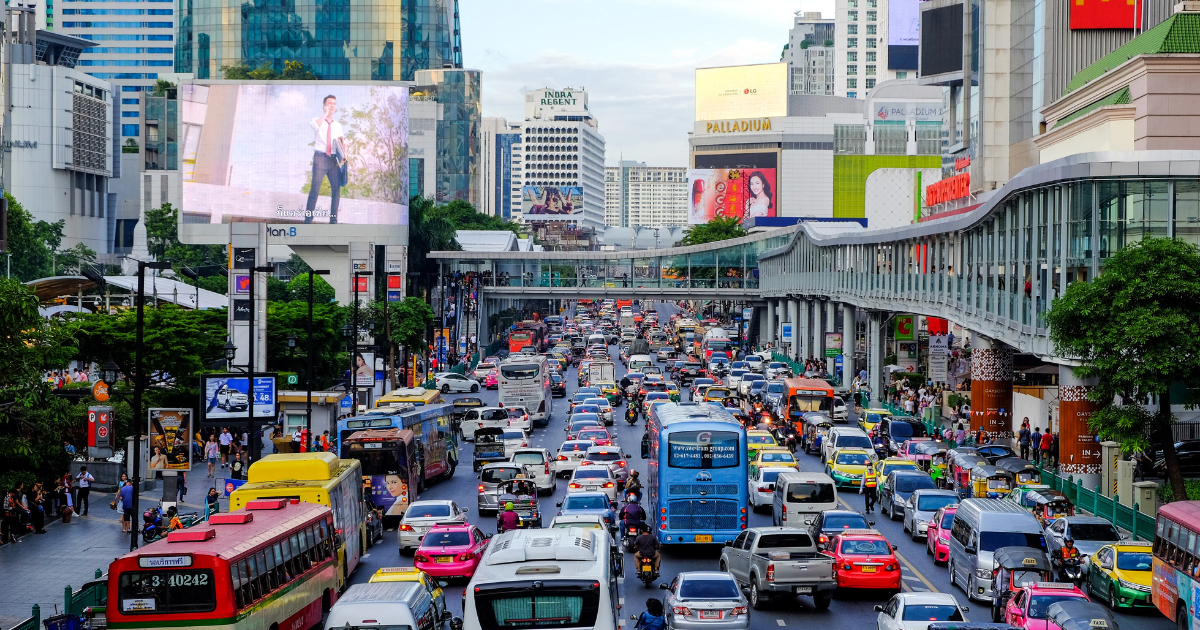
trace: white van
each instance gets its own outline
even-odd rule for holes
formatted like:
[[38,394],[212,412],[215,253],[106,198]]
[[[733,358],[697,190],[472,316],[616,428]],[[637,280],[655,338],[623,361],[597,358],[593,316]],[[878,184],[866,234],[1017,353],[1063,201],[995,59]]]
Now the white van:
[[364,626],[379,627],[406,627],[415,630],[434,630],[442,626],[444,619],[439,619],[429,591],[420,582],[382,582],[351,585],[338,599],[329,612],[324,626],[324,630],[337,630]]
[[520,447],[509,451],[509,461],[518,464],[527,465],[527,475],[531,476],[540,493],[552,494],[556,487],[556,478],[551,465],[551,457],[547,449],[534,447]]
[[787,472],[779,474],[776,480],[772,506],[772,521],[775,526],[806,528],[811,524],[817,514],[823,511],[838,509],[838,495],[835,482],[827,474],[810,472]]
[[821,463],[824,464],[828,458],[835,450],[849,448],[862,449],[868,452],[872,460],[876,459],[874,446],[870,439],[864,431],[856,427],[832,427],[822,441]]
[[1018,546],[1046,550],[1045,535],[1038,521],[1024,508],[1013,502],[994,499],[969,498],[960,502],[953,521],[950,540],[948,565],[952,584],[961,586],[971,600],[992,601],[994,552],[1001,547]]
[[[550,627],[560,630],[588,629],[617,630],[619,597],[616,571],[621,560],[621,552],[604,529],[556,528],[512,530],[493,537],[482,560],[464,592],[463,630],[478,630],[504,627],[498,618],[517,609],[536,617],[521,623],[525,628]],[[555,619],[539,619],[539,615],[553,615]]]
[[628,372],[642,372],[643,369],[654,365],[653,359],[648,353],[629,356],[628,367]]

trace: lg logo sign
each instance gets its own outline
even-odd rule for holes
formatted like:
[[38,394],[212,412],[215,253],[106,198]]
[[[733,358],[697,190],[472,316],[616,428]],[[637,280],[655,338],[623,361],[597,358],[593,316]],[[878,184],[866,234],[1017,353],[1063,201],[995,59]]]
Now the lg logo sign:
[[268,228],[268,235],[274,237],[293,237],[297,236],[297,231],[296,227],[290,227],[286,228]]

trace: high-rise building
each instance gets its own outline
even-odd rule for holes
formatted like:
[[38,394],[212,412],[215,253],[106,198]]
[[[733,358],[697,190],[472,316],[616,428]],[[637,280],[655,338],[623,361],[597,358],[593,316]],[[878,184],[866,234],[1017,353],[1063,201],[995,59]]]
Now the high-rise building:
[[864,99],[877,83],[891,79],[904,79],[916,76],[919,35],[919,0],[836,0],[835,72],[834,89],[836,95]]
[[507,220],[511,219],[514,205],[519,207],[521,196],[521,190],[518,165],[514,176],[513,149],[520,145],[520,125],[509,125],[505,118],[482,118],[480,138],[481,155],[480,162],[480,170],[482,202],[479,208],[481,212]]
[[434,171],[434,188],[425,190],[423,195],[434,197],[440,204],[463,199],[477,208],[481,207],[481,191],[479,187],[481,109],[481,74],[479,70],[463,69],[432,69],[415,71],[415,88],[437,103],[436,138],[436,155],[431,160],[427,154],[424,169],[432,167]]
[[780,60],[788,63],[789,94],[807,94],[834,95],[835,45],[835,19],[823,19],[820,12],[805,12],[796,11],[793,28],[789,31],[789,42],[785,46]]
[[643,162],[622,160],[619,167],[605,168],[606,199],[605,208],[605,222],[608,227],[676,227],[686,225],[688,216],[688,188],[687,169],[683,167],[649,167]]
[[522,197],[521,217],[524,221],[539,220],[558,220],[593,228],[603,227],[605,219],[605,140],[598,130],[598,123],[588,108],[586,91],[574,88],[543,88],[526,92],[525,121],[521,124],[522,140],[519,150],[514,150],[514,174],[520,168],[521,179],[525,188],[535,187],[544,194],[541,188],[552,187],[562,191],[573,188],[583,196],[577,201],[582,210],[575,206],[570,214],[534,214],[535,200]]
[[403,0],[398,3],[375,2],[353,5],[347,0],[284,0],[277,2],[250,0],[239,6],[220,0],[189,0],[181,2],[175,62],[176,72],[194,73],[196,79],[220,79],[222,66],[259,66],[265,63],[282,73],[286,61],[298,61],[324,80],[415,80],[418,70],[462,67],[457,0]]

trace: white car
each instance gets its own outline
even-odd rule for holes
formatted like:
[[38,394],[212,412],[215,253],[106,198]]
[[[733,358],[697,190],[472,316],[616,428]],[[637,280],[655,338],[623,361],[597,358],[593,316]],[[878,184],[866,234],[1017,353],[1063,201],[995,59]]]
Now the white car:
[[796,469],[784,467],[764,467],[757,470],[757,476],[751,479],[749,485],[749,502],[755,511],[764,508],[769,511],[773,507],[775,483],[779,474],[785,472],[795,472]]
[[762,374],[765,363],[761,357],[754,354],[750,354],[745,357],[745,360],[751,372]]
[[469,392],[474,393],[479,391],[481,385],[477,381],[464,375],[452,372],[442,374],[438,376],[435,382],[437,387],[442,393],[461,392]]
[[235,389],[224,386],[216,392],[216,403],[218,407],[226,411],[245,411],[249,405],[249,399],[247,395]]
[[610,426],[614,424],[613,410],[606,397],[599,397],[595,398],[588,398],[584,400],[583,404],[594,405],[600,409],[600,415],[606,425]]
[[506,407],[508,418],[508,426],[512,428],[520,428],[528,433],[532,433],[532,426],[530,416],[526,407]]
[[506,451],[509,455],[509,461],[519,464],[528,465],[529,475],[533,480],[539,491],[551,495],[556,488],[556,480],[552,464],[552,459],[547,449],[532,447],[522,447],[511,451]]
[[510,427],[505,429],[499,437],[503,441],[506,453],[521,448],[529,447],[529,434],[525,431],[516,427]]
[[960,606],[953,595],[948,593],[920,592],[908,592],[895,595],[884,605],[877,605],[873,608],[878,612],[877,619],[877,630],[926,630],[933,621],[943,622],[966,621],[965,613],[969,611],[968,606]]
[[848,409],[844,400],[840,397],[835,397],[833,407],[833,417],[835,421],[839,420],[844,422],[848,420]]
[[560,447],[554,461],[554,471],[557,476],[568,477],[579,467],[581,462],[586,458],[587,452],[594,444],[589,440],[568,440]]
[[568,486],[568,494],[572,493],[594,491],[604,492],[612,503],[616,503],[618,495],[617,480],[607,465],[581,465],[576,468],[570,479]]
[[549,525],[549,528],[569,528],[576,527],[586,529],[594,529],[607,531],[608,526],[603,517],[598,515],[570,514],[568,515],[556,515]]
[[744,374],[738,383],[738,393],[744,398],[748,398],[750,391],[751,382],[752,383],[757,380],[766,380],[762,375],[751,373]]
[[764,370],[764,375],[768,380],[782,378],[782,375],[790,371],[787,364],[779,362],[770,362]]
[[749,372],[745,369],[733,369],[726,379],[727,387],[734,389],[740,392],[740,385],[744,376]]
[[412,503],[407,509],[398,528],[399,548],[402,553],[419,547],[423,537],[433,525],[447,523],[467,523],[467,509],[459,507],[454,501],[446,500],[425,500]]

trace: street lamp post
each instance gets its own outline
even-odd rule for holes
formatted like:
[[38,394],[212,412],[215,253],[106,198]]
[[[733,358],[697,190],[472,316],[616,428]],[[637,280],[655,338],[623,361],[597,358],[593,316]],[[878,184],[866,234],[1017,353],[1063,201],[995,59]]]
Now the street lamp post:
[[249,406],[247,418],[246,437],[249,448],[247,466],[261,454],[261,439],[254,438],[255,407],[255,396],[254,385],[256,366],[256,334],[255,273],[271,273],[275,271],[274,266],[266,266],[253,266],[248,270],[250,274],[249,291],[250,313],[249,321],[248,366],[247,379]]
[[359,323],[359,277],[372,277],[373,271],[355,271],[353,276],[354,280],[354,298],[353,327],[351,339],[350,364],[350,380],[353,397],[353,406],[352,415],[357,415],[358,401],[357,378],[357,367],[356,362],[358,345]]
[[[141,470],[140,439],[142,404],[142,397],[144,388],[143,357],[145,275],[146,269],[168,269],[172,264],[168,261],[154,261],[150,262],[138,260],[137,265],[138,276],[136,302],[135,364],[134,371],[133,432],[134,438],[132,452],[128,455],[133,458],[133,514],[139,513],[140,477]],[[138,528],[132,528],[130,534],[130,551],[137,549]]]
[[307,350],[306,399],[306,434],[311,440],[312,408],[312,393],[314,361],[313,356],[313,313],[314,291],[314,275],[330,275],[330,270],[310,270],[308,281],[308,314],[306,340]]

